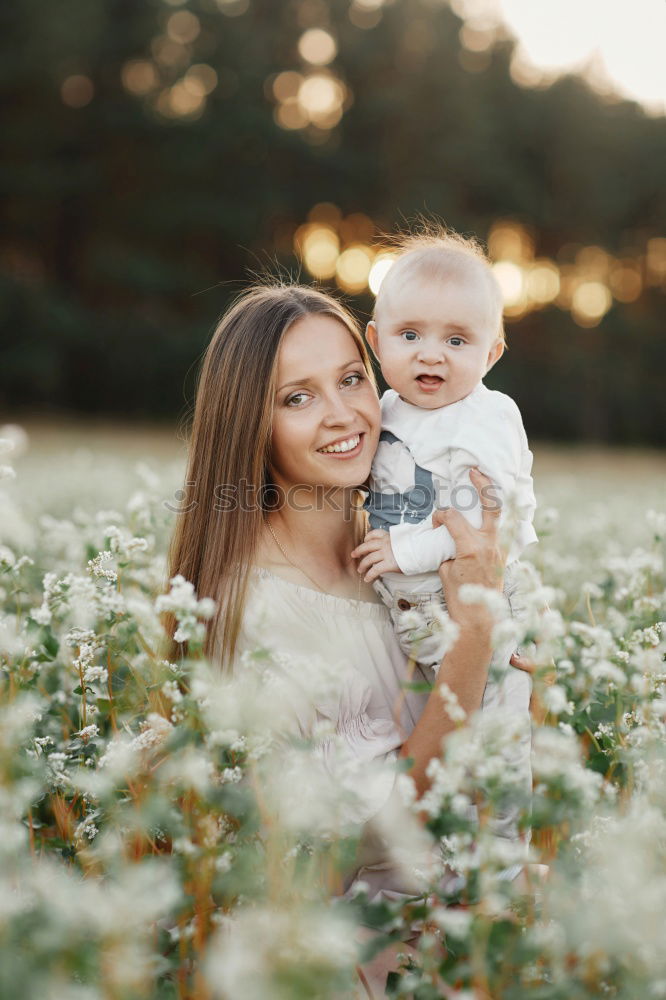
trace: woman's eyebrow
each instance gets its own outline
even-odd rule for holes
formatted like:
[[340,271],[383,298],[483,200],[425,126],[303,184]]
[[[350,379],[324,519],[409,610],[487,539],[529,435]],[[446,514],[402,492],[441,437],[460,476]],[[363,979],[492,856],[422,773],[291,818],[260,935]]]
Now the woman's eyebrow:
[[[285,383],[277,390],[280,392],[289,387],[299,385],[307,385],[313,381],[313,376],[307,376],[300,379]],[[344,363],[337,368],[335,372],[340,372],[349,367],[355,364],[362,364],[361,358],[357,357]]]

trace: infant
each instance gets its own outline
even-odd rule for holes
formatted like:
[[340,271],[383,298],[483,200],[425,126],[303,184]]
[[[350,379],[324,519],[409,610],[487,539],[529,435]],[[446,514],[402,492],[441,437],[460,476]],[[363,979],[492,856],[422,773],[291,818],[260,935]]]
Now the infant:
[[[443,655],[446,630],[437,623],[446,609],[437,567],[455,556],[455,544],[446,526],[432,527],[433,508],[456,507],[476,528],[481,526],[481,502],[468,474],[475,465],[496,484],[484,504],[501,502],[500,529],[509,549],[504,592],[513,619],[522,617],[518,560],[526,546],[538,540],[532,524],[535,502],[531,476],[532,458],[519,410],[510,396],[488,389],[481,380],[505,351],[501,292],[486,256],[476,242],[444,231],[435,235],[409,237],[380,287],[372,320],[367,327],[367,338],[390,388],[381,398],[382,430],[372,467],[367,501],[371,530],[359,549],[367,576],[387,606],[403,651],[433,680]],[[495,647],[481,709],[495,709],[512,716],[520,734],[510,752],[527,794],[531,789],[529,703],[532,683],[528,674],[508,665],[516,644],[511,639]],[[495,824],[498,835],[516,838],[515,809],[508,806]]]

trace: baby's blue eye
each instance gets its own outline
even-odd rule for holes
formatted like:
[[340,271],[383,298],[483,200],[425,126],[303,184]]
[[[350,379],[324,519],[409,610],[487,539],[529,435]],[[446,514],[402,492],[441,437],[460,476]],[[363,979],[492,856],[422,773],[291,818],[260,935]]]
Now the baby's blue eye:
[[458,346],[464,343],[464,340],[460,337],[451,337],[449,341],[454,346]]
[[418,335],[416,332],[409,330],[403,331],[402,335],[404,339],[410,342],[413,342],[418,339]]

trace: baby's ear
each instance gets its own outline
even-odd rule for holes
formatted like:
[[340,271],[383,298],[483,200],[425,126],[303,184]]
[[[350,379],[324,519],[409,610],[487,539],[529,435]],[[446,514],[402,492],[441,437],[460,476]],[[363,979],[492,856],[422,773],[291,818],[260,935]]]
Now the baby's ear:
[[486,373],[491,369],[496,362],[500,359],[504,352],[505,346],[503,340],[498,339],[489,350],[486,366]]
[[374,355],[378,360],[378,334],[376,325],[374,321],[369,321],[366,327],[366,339]]

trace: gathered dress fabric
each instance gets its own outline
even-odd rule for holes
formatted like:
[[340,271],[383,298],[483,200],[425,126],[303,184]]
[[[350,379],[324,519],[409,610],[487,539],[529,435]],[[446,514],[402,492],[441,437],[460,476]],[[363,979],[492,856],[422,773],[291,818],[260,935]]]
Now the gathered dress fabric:
[[[410,664],[399,644],[387,608],[382,604],[342,598],[296,584],[262,567],[253,567],[234,671],[243,669],[243,656],[264,648],[278,662],[290,662],[293,681],[295,663],[299,707],[294,719],[297,733],[313,740],[313,751],[318,757],[323,781],[352,787],[355,794],[348,820],[357,825],[361,832],[354,870],[345,872],[342,891],[351,895],[362,882],[373,900],[418,895],[423,891],[438,856],[432,840],[408,806],[396,765],[399,748],[411,733],[428,699],[429,691],[404,689],[403,682],[428,683],[419,665]],[[316,685],[319,673],[328,673],[326,684]],[[312,694],[312,700],[302,699],[302,689]]]

